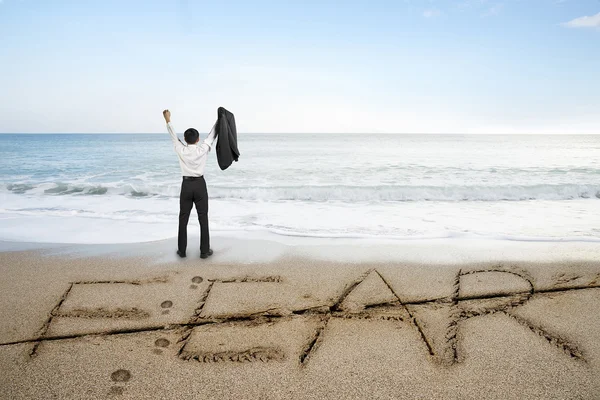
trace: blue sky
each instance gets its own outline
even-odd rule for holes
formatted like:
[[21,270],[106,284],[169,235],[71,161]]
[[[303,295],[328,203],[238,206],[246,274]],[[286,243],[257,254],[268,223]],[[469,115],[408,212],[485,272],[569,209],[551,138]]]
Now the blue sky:
[[178,131],[193,126],[206,132],[215,120],[218,105],[234,111],[241,132],[532,133],[600,133],[600,0],[330,0],[176,1],[0,0],[0,132],[164,132],[161,109],[170,108]]

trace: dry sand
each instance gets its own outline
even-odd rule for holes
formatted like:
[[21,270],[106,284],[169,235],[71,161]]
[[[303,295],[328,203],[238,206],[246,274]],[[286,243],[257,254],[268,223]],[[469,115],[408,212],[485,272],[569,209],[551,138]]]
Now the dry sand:
[[0,252],[0,369],[0,399],[227,399],[359,399],[600,399],[600,261],[527,262],[425,263],[400,262],[352,263],[283,256],[269,262],[248,264],[191,258],[178,262],[157,263],[149,258],[69,255],[42,250]]

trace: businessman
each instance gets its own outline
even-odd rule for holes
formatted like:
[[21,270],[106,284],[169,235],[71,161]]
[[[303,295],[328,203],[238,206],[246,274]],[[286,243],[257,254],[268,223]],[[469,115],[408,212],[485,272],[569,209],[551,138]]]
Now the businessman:
[[180,195],[180,205],[178,239],[178,247],[177,254],[182,258],[186,257],[187,239],[187,226],[192,208],[195,203],[200,226],[200,258],[205,259],[214,254],[210,247],[210,242],[208,220],[208,194],[205,180],[203,176],[206,163],[207,156],[215,139],[215,131],[214,126],[207,138],[200,142],[198,130],[191,128],[187,129],[184,133],[185,144],[179,140],[171,124],[171,114],[169,110],[164,110],[163,115],[167,125],[167,129],[173,142],[176,153],[178,157],[183,177]]

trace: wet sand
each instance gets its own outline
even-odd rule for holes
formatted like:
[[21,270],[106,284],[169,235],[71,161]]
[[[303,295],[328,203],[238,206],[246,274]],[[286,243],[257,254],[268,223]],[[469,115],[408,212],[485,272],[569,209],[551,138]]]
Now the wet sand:
[[193,398],[280,399],[299,398],[322,399],[405,399],[424,398],[453,399],[597,399],[600,386],[600,264],[590,256],[541,261],[533,257],[498,257],[478,262],[447,254],[458,262],[418,262],[413,258],[370,262],[301,257],[291,252],[277,253],[272,260],[246,263],[216,258],[208,261],[192,258],[157,262],[156,255],[137,257],[100,253],[58,251],[54,249],[0,252],[0,369],[0,399],[186,399]]

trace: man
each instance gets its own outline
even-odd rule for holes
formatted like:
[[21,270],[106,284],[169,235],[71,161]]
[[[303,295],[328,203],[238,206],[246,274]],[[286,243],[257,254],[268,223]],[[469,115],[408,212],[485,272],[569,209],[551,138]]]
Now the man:
[[186,145],[181,142],[174,131],[170,121],[171,115],[170,110],[164,110],[163,115],[176,152],[178,156],[183,178],[180,195],[180,206],[177,255],[182,258],[186,257],[187,237],[187,226],[191,210],[195,203],[200,226],[200,256],[203,260],[213,254],[210,245],[208,221],[208,196],[206,183],[203,177],[207,156],[215,139],[215,131],[214,127],[204,141],[200,144],[199,133],[195,128],[189,128],[184,133]]

